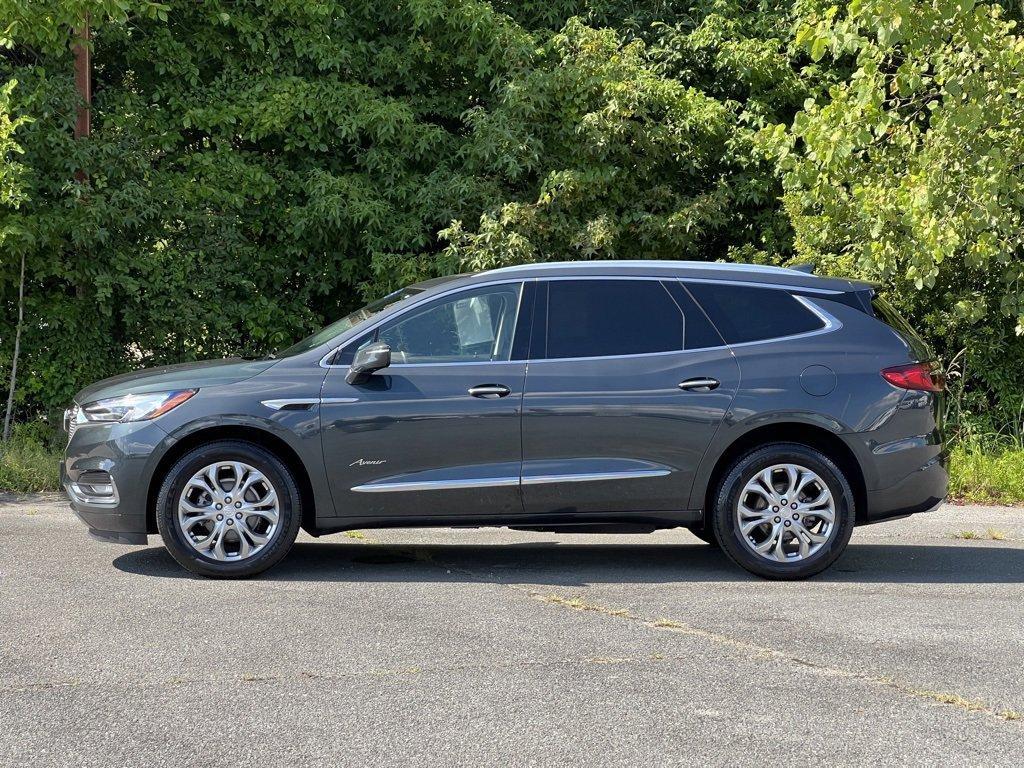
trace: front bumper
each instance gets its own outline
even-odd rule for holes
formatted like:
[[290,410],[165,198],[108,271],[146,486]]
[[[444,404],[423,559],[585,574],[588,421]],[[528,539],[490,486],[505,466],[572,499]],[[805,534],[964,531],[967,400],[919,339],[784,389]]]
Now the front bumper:
[[[154,450],[167,439],[166,432],[152,421],[120,424],[99,424],[79,425],[70,441],[60,468],[61,482],[74,513],[88,526],[90,535],[102,541],[131,544],[145,544],[151,531],[147,518],[148,488],[154,462]],[[94,481],[105,476],[109,477],[111,487],[108,491]]]

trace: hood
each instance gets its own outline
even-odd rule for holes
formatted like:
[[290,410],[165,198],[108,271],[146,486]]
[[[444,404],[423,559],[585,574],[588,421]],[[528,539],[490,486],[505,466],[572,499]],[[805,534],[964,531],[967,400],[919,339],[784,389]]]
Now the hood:
[[193,362],[149,368],[108,378],[86,387],[73,398],[79,405],[102,399],[120,396],[170,390],[199,388],[233,384],[250,378],[273,366],[278,360],[244,360],[236,358],[232,359]]

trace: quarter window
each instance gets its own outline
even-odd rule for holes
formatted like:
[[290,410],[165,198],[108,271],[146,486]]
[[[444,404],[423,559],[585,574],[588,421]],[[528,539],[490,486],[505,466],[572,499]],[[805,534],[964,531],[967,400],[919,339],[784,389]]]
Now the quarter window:
[[818,330],[824,327],[824,322],[785,290],[726,284],[687,282],[686,286],[708,315],[728,344],[735,344],[791,336]]
[[[440,299],[420,309],[411,311],[379,329],[376,341],[387,343],[391,348],[393,363],[487,362],[508,360],[510,355],[521,284],[510,284],[471,289],[453,296]],[[368,343],[374,339],[367,339],[362,343]]]
[[548,285],[546,357],[550,359],[628,355],[683,350],[684,318],[678,306],[666,288],[658,280],[553,280]]

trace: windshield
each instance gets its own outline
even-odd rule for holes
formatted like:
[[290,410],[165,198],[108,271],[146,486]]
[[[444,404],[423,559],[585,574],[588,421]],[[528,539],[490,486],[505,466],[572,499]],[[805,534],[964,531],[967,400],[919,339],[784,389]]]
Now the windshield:
[[358,309],[290,347],[276,353],[271,357],[280,358],[289,357],[306,352],[322,345],[360,323],[376,315],[383,310],[422,292],[422,288],[412,286],[400,289]]

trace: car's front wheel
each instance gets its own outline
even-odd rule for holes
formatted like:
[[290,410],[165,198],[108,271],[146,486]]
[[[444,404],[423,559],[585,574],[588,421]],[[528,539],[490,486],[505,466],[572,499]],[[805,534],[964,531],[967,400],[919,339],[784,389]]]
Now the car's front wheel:
[[288,553],[297,535],[301,519],[300,496],[293,474],[277,457],[257,445],[243,441],[221,440],[194,448],[173,465],[162,483],[156,509],[158,528],[167,550],[182,566],[196,574],[213,577],[236,578],[257,574],[276,564]]
[[736,461],[718,486],[712,518],[716,537],[726,554],[744,569],[763,577],[777,579],[800,579],[819,573],[838,559],[849,542],[855,519],[855,504],[851,488],[841,469],[828,456],[809,446],[791,443],[776,443],[763,446],[744,455]]

